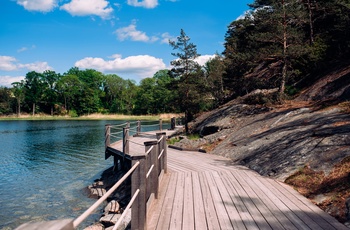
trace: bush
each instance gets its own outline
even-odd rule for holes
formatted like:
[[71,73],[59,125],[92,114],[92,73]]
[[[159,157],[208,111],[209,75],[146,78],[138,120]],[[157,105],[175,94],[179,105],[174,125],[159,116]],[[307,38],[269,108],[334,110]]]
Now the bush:
[[69,112],[69,116],[72,117],[79,117],[76,111],[74,110],[70,110]]

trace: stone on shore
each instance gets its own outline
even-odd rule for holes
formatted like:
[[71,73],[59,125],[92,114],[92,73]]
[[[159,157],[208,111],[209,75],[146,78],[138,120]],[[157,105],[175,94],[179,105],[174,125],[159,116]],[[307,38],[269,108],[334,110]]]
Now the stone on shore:
[[93,225],[89,226],[83,229],[86,230],[104,230],[105,229],[104,225],[103,225],[100,223],[96,223]]
[[120,207],[119,203],[115,200],[112,200],[112,201],[108,203],[108,204],[105,208],[104,210],[105,214],[114,213],[118,213],[120,208]]

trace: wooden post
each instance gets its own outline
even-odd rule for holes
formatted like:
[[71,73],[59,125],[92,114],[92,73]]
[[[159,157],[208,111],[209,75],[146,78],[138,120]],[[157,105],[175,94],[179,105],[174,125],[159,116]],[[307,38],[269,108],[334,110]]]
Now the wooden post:
[[162,128],[162,119],[159,119],[159,129],[161,132]]
[[132,159],[132,166],[138,161],[141,163],[133,173],[131,179],[131,192],[132,196],[139,188],[139,193],[132,206],[131,221],[131,229],[136,230],[146,230],[147,226],[147,208],[146,201],[147,203],[146,190],[146,172],[147,174],[146,165],[146,155],[141,156],[134,156]]
[[167,148],[166,137],[166,133],[164,132],[160,133],[157,133],[157,140],[159,140],[163,135],[163,139],[160,141],[159,146],[159,155],[163,149],[164,150],[162,158],[160,160],[160,171],[163,170],[164,170],[164,173],[167,173]]
[[138,136],[141,132],[141,121],[137,121],[137,134]]
[[174,130],[176,126],[176,118],[174,117],[172,118],[171,119],[171,130]]
[[107,147],[110,146],[110,126],[111,126],[110,124],[106,124],[105,127],[105,159],[107,159],[111,156],[110,155],[107,151]]
[[125,154],[129,154],[129,128],[123,128],[123,152],[124,156]]
[[105,127],[105,151],[110,144],[110,124],[106,124]]
[[145,148],[145,152],[147,153],[152,146],[153,148],[149,153],[147,157],[149,160],[149,164],[147,168],[147,171],[149,171],[153,164],[153,169],[150,173],[148,178],[147,179],[149,186],[149,194],[150,196],[152,192],[157,200],[158,198],[158,188],[159,184],[158,169],[158,154],[159,156],[158,142],[156,141],[150,141],[148,142],[144,142]]
[[123,152],[122,167],[123,171],[125,168],[125,155],[128,154],[129,154],[129,129],[128,124],[126,128],[123,128]]

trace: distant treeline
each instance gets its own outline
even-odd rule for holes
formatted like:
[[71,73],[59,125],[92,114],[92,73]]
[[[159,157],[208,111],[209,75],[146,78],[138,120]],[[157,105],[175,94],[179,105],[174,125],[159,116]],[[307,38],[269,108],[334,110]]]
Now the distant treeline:
[[[194,114],[216,107],[229,100],[246,94],[256,89],[280,88],[276,101],[295,94],[302,88],[313,84],[317,78],[332,67],[350,62],[350,0],[255,0],[250,6],[251,10],[244,18],[233,21],[228,27],[225,37],[224,52],[202,66],[193,61],[198,56],[196,47],[182,29],[176,41],[170,42],[170,46],[177,51],[172,55],[177,58],[171,62],[173,69],[157,71],[152,78],[143,79],[139,85],[130,80],[125,80],[114,74],[104,74],[92,69],[83,70],[72,68],[63,74],[48,70],[43,73],[31,72],[27,73],[23,81],[13,83],[11,88],[0,87],[0,114],[26,113],[67,114],[74,116],[93,113],[154,114],[162,113],[185,112],[186,120],[191,120]],[[257,103],[266,103],[266,100],[257,100]]]

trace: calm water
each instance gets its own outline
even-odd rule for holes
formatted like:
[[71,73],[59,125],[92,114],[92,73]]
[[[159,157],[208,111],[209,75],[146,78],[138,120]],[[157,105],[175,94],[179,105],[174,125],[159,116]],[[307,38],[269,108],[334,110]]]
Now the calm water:
[[[108,123],[116,124],[119,122],[103,121],[0,121],[0,154],[1,158],[0,165],[0,230],[13,229],[26,222],[31,221],[53,220],[63,218],[76,218],[88,208],[95,200],[87,198],[82,189],[93,182],[93,180],[99,178],[102,171],[113,165],[113,159],[104,160],[104,125]],[[95,214],[81,225],[86,226],[98,218],[101,214]]]

